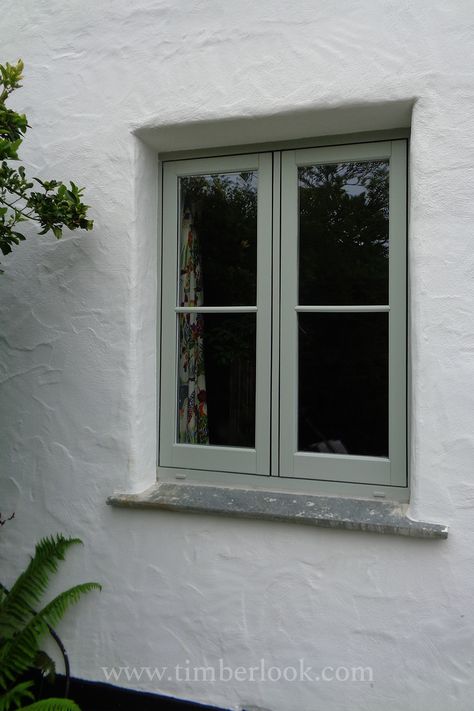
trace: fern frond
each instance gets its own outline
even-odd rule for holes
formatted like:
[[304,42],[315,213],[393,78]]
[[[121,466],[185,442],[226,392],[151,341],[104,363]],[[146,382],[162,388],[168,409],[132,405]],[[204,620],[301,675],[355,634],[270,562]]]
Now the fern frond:
[[53,698],[41,700],[20,709],[19,711],[81,711],[78,705],[72,701],[67,699]]
[[34,665],[35,658],[39,639],[45,634],[48,628],[45,624],[38,620],[34,628],[29,625],[20,633],[13,638],[2,641],[0,648],[0,686],[5,689],[9,683],[13,683],[18,677]]
[[82,595],[95,590],[102,591],[102,586],[96,582],[88,582],[74,586],[59,594],[42,609],[38,614],[46,623],[52,626],[56,625],[62,618],[69,607],[78,602]]
[[59,594],[39,612],[33,616],[29,623],[17,634],[13,637],[4,641],[0,648],[0,684],[4,685],[9,681],[13,681],[20,674],[33,665],[40,638],[48,631],[48,625],[54,626],[63,617],[69,606],[76,603],[83,594],[95,589],[102,590],[101,586],[94,582],[90,582],[77,585]]
[[58,567],[58,561],[63,560],[66,552],[71,546],[82,543],[81,539],[73,538],[67,538],[62,535],[58,535],[41,539],[36,546],[34,555],[27,568],[19,577],[8,594],[4,598],[0,606],[0,636],[9,637],[22,628],[31,615],[31,608],[38,604],[47,587],[50,575],[56,572]]
[[33,683],[32,681],[27,681],[17,685],[11,689],[3,693],[0,697],[0,711],[9,711],[12,707],[17,708],[19,707],[23,700],[29,700],[34,699],[33,693],[29,690]]

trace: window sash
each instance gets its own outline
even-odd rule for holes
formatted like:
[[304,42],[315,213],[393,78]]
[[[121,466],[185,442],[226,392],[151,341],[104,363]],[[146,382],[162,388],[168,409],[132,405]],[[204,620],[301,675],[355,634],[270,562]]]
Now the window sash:
[[[281,182],[281,281],[280,362],[280,445],[280,476],[392,486],[407,486],[406,447],[406,141],[398,140],[362,144],[282,151]],[[343,307],[298,307],[298,167],[307,165],[350,162],[377,159],[389,159],[389,304],[378,307],[359,306]],[[388,306],[389,318],[389,458],[302,452],[298,450],[297,428],[298,424],[298,335],[297,326],[298,312],[342,312],[386,311]]]
[[[270,467],[270,437],[271,341],[272,325],[271,318],[272,218],[272,153],[261,153],[236,156],[166,162],[163,167],[163,225],[162,232],[161,349],[160,432],[159,463],[165,467],[268,475]],[[180,177],[218,173],[258,171],[257,197],[257,308],[233,307],[182,309],[177,301],[177,282],[179,266],[180,217],[179,212],[179,181]],[[180,444],[176,440],[177,411],[178,347],[177,314],[189,311],[206,313],[214,310],[224,314],[256,311],[256,416],[255,448],[245,448],[205,445]]]

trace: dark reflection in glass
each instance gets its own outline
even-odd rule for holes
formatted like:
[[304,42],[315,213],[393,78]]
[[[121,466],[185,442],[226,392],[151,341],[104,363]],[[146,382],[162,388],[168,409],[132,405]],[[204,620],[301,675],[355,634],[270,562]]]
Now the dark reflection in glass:
[[298,449],[303,451],[388,457],[388,313],[331,314],[323,313],[299,313],[299,395],[298,418]]
[[[257,225],[257,172],[246,172],[186,177],[180,179],[181,197],[181,246],[180,259],[181,271],[185,268],[188,257],[184,249],[189,238],[190,223],[199,243],[203,299],[200,305],[210,306],[243,305],[256,305]],[[182,307],[188,304],[180,303]]]
[[303,305],[325,305],[388,304],[388,272],[389,238],[388,218],[389,202],[389,168],[387,160],[318,165],[299,168],[298,175],[299,197],[299,303]]
[[179,335],[178,372],[178,443],[244,447],[255,447],[255,391],[256,369],[256,314],[205,314],[187,313],[178,315]]

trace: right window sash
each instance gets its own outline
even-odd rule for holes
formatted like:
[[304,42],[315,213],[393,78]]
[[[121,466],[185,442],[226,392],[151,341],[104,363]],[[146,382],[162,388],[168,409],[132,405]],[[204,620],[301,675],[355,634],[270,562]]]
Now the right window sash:
[[406,335],[407,287],[407,143],[403,140],[282,151],[281,176],[281,281],[280,349],[280,476],[388,486],[407,487],[407,350]]

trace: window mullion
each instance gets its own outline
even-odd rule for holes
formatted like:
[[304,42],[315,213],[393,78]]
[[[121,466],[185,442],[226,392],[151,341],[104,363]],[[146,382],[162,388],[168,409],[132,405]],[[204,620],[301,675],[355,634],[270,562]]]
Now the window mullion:
[[259,157],[258,202],[258,211],[257,230],[258,234],[257,271],[257,339],[256,390],[256,430],[255,435],[257,460],[256,465],[256,473],[262,475],[270,475],[271,441],[271,402],[272,372],[270,367],[272,351],[272,191],[272,153],[261,153]]
[[270,472],[272,476],[280,476],[280,463],[279,459],[280,449],[280,383],[281,379],[280,364],[280,328],[281,306],[281,216],[281,151],[274,151],[273,156],[273,202],[272,225],[272,366],[271,411],[271,467]]
[[279,437],[280,454],[279,459],[280,467],[279,472],[280,476],[293,476],[293,459],[296,449],[297,431],[297,394],[298,386],[297,363],[297,317],[296,308],[298,304],[297,293],[298,243],[298,213],[297,170],[294,151],[283,151],[281,158],[281,217],[280,228],[281,232],[280,247],[280,384],[279,402],[280,404]]

